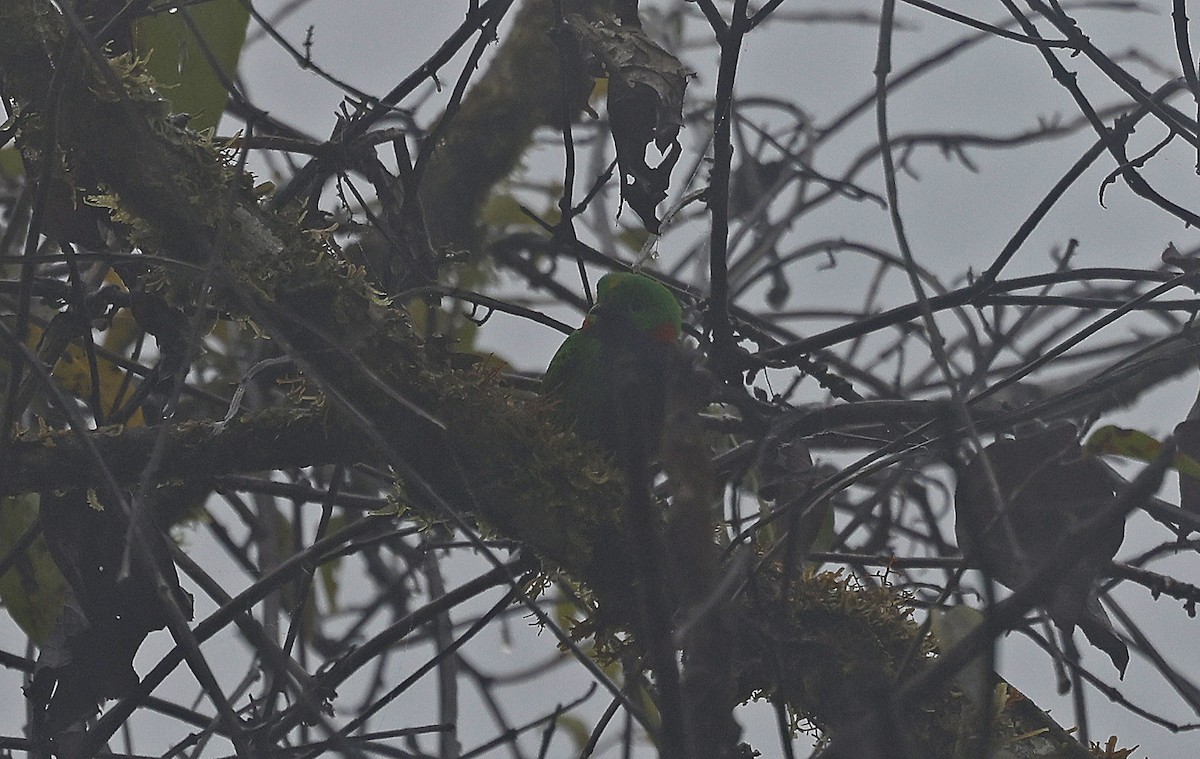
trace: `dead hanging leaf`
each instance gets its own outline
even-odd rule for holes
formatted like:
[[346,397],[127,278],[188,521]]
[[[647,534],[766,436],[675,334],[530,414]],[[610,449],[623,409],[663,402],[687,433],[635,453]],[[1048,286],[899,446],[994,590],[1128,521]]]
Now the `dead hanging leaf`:
[[[114,506],[94,511],[84,490],[60,493],[44,492],[40,498],[40,513],[45,544],[72,593],[41,651],[30,688],[30,706],[52,735],[58,733],[80,719],[90,716],[104,699],[123,696],[139,682],[133,667],[134,656],[149,633],[166,626],[168,613],[153,578],[126,566],[127,543],[131,538],[130,522],[123,509]],[[142,545],[160,571],[176,604],[187,619],[191,617],[192,598],[179,584],[165,536],[147,529],[136,531],[136,540],[148,541]]]
[[[647,230],[657,233],[661,224],[655,213],[657,205],[666,197],[671,172],[683,152],[677,136],[683,126],[682,111],[687,80],[692,74],[676,58],[648,38],[642,29],[621,23],[614,15],[590,22],[580,15],[572,14],[565,20],[588,62],[598,75],[608,77],[607,106],[622,182],[622,199],[638,214]],[[652,145],[662,158],[652,167],[646,157]]]
[[733,219],[742,217],[754,210],[770,192],[788,167],[790,162],[783,160],[762,161],[759,156],[749,156],[734,168],[729,191],[729,217]]
[[[964,554],[992,578],[1014,590],[1035,579],[1035,569],[1055,552],[1070,532],[1110,506],[1118,497],[1102,461],[1083,455],[1072,424],[1049,427],[1014,439],[999,439],[979,453],[959,474],[955,494],[956,534]],[[1078,626],[1092,644],[1104,651],[1122,673],[1129,660],[1128,649],[1116,634],[1097,596],[1099,582],[1124,540],[1124,522],[1116,522],[1094,535],[1080,559],[1052,583],[1039,587],[1043,603],[1053,621],[1067,633]],[[1000,492],[994,492],[983,459],[987,459]]]

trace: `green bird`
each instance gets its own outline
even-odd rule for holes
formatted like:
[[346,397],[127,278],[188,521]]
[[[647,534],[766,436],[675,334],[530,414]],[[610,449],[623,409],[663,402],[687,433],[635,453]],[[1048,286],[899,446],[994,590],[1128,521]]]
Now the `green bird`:
[[558,411],[579,435],[595,441],[625,464],[630,456],[648,457],[656,454],[664,416],[667,372],[681,329],[681,307],[668,289],[650,277],[634,273],[611,273],[598,280],[596,303],[589,311],[582,326],[565,339],[549,365],[542,384],[543,392],[559,400]]

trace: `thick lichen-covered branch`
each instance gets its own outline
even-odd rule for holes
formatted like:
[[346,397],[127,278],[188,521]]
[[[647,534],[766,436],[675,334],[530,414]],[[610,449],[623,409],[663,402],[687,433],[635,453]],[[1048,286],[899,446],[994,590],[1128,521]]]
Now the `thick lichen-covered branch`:
[[[222,475],[309,465],[361,461],[370,456],[369,447],[345,425],[339,425],[319,408],[272,408],[240,416],[224,426],[210,421],[187,421],[168,428],[157,474],[158,480],[166,482],[188,478],[207,483]],[[111,426],[89,433],[91,445],[85,445],[75,431],[26,432],[11,443],[11,461],[0,484],[0,496],[55,489],[98,487],[102,480],[100,467],[92,457],[92,449],[99,452],[105,466],[119,484],[135,484],[155,448],[159,432],[156,428]]]
[[[421,191],[430,238],[435,245],[474,251],[478,242],[477,226],[480,209],[493,187],[511,174],[521,160],[538,128],[561,125],[564,114],[573,119],[585,106],[592,87],[592,78],[578,66],[561,66],[569,36],[556,28],[559,21],[554,0],[529,0],[518,10],[512,26],[484,73],[467,93],[459,108],[453,110],[432,154],[429,168],[422,180]],[[615,13],[626,23],[637,23],[637,15],[629,9],[630,3],[613,0],[564,0],[560,5],[564,14],[579,13],[590,20]]]

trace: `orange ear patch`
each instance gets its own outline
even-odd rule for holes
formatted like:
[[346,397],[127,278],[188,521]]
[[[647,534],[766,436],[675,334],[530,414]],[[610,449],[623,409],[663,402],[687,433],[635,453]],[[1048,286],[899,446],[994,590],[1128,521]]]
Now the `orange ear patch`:
[[673,342],[678,335],[678,331],[675,325],[670,322],[662,322],[654,327],[651,333],[652,340],[659,342]]

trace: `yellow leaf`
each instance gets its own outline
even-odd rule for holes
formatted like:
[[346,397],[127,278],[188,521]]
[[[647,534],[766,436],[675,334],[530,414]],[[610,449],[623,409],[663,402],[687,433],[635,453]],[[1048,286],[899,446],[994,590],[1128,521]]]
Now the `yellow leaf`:
[[[1107,425],[1094,430],[1083,446],[1086,455],[1117,455],[1139,461],[1152,462],[1162,453],[1163,445],[1160,441],[1141,431]],[[1193,479],[1200,480],[1200,462],[1185,453],[1177,453],[1171,465],[1177,472]]]
[[556,723],[558,727],[565,730],[577,748],[581,748],[589,743],[591,736],[591,732],[583,721],[569,714],[561,714],[556,717]]
[[[73,342],[66,350],[53,369],[53,376],[60,382],[63,389],[81,398],[89,398],[91,391],[91,371],[84,348]],[[111,362],[97,356],[96,363],[99,388],[99,400],[105,413],[111,413],[116,406],[128,399],[135,388],[137,383],[127,383],[126,372]],[[127,426],[136,427],[145,425],[140,408],[128,419]]]

